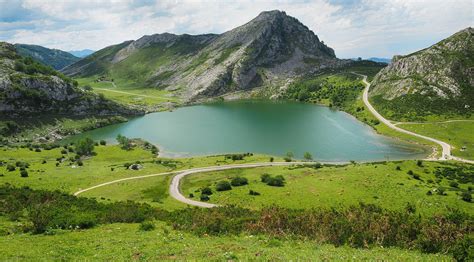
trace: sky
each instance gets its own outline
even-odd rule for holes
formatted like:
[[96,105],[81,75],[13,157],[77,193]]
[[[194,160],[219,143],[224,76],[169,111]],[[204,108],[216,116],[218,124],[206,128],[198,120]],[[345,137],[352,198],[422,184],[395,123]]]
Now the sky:
[[15,43],[35,44],[63,50],[99,49],[128,40],[137,39],[144,35],[167,32],[181,34],[223,33],[249,21],[263,11],[279,9],[296,18],[311,29],[320,39],[335,50],[337,56],[341,58],[368,57],[391,57],[398,54],[407,54],[429,46],[447,37],[456,32],[474,24],[474,0],[311,0],[301,1],[279,0],[252,1],[246,0],[238,1],[156,0],[106,0],[98,1],[64,0],[60,1],[44,0],[0,0],[0,41]]

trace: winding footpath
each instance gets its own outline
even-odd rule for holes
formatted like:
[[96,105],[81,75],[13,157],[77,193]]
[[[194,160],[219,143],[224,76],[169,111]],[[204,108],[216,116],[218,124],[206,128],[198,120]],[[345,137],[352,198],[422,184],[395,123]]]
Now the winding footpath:
[[414,136],[436,143],[442,147],[442,156],[437,160],[454,160],[474,164],[474,161],[469,160],[457,157],[451,155],[451,146],[447,143],[437,139],[415,133],[401,128],[395,125],[402,123],[394,124],[390,121],[385,118],[375,110],[375,109],[370,103],[368,99],[368,95],[369,89],[371,84],[367,80],[367,76],[362,74],[354,73],[355,74],[363,77],[363,82],[366,86],[363,92],[363,101],[366,106],[373,115],[380,121],[389,127],[399,132],[407,134]]
[[205,167],[184,170],[167,172],[147,175],[124,178],[111,181],[103,183],[84,189],[78,191],[74,193],[75,197],[85,192],[101,187],[109,185],[126,181],[146,178],[173,174],[177,174],[172,180],[169,189],[169,194],[174,198],[179,201],[189,205],[208,208],[214,207],[218,206],[217,205],[209,203],[197,201],[187,198],[181,193],[180,188],[181,179],[186,176],[192,174],[206,172],[219,171],[232,169],[264,167],[275,166],[306,165],[314,164],[314,162],[263,162],[259,163],[237,164],[228,165]]

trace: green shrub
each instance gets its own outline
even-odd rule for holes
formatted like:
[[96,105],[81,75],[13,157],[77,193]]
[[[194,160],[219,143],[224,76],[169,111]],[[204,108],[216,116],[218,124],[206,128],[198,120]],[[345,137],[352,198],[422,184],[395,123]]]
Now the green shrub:
[[459,184],[457,182],[453,181],[452,181],[449,183],[450,187],[457,188],[459,187]]
[[283,176],[279,175],[278,176],[272,177],[271,177],[267,183],[267,185],[272,186],[279,187],[283,187],[285,182],[285,180]]
[[423,167],[423,163],[422,160],[417,160],[416,164],[417,164],[418,167]]
[[227,181],[219,181],[216,185],[216,191],[227,191],[232,189],[231,184]]
[[94,150],[95,143],[94,142],[91,138],[87,137],[80,140],[76,143],[76,147],[75,149],[76,153],[80,156],[87,155],[92,155]]
[[467,202],[471,202],[472,200],[472,196],[470,192],[463,192],[461,195],[462,200],[466,201]]
[[252,190],[249,190],[249,195],[256,196],[260,195],[260,193],[256,191]]
[[200,199],[202,201],[209,201],[210,199],[209,195],[203,194],[201,194]]
[[68,152],[66,149],[62,149],[61,152],[61,154],[67,154]]
[[269,174],[262,174],[261,177],[261,182],[267,183],[269,178],[272,176]]
[[142,231],[151,231],[155,229],[155,224],[151,221],[144,221],[140,223],[139,229]]
[[410,169],[407,173],[408,175],[413,176],[414,172],[411,170]]
[[100,145],[105,146],[106,145],[106,141],[104,140],[100,140]]
[[400,166],[396,166],[396,170],[399,171],[401,170],[401,167]]
[[82,160],[78,160],[77,162],[78,166],[83,166],[83,161]]
[[274,162],[274,157],[270,157],[269,161],[272,162]]
[[11,172],[16,170],[16,167],[10,164],[7,165],[7,169],[10,173]]
[[231,181],[231,185],[234,186],[240,186],[247,185],[248,183],[248,179],[244,177],[234,177]]
[[21,170],[20,172],[20,176],[23,177],[28,177],[28,172],[25,170]]
[[209,196],[213,194],[212,189],[208,187],[205,187],[201,189],[201,193]]

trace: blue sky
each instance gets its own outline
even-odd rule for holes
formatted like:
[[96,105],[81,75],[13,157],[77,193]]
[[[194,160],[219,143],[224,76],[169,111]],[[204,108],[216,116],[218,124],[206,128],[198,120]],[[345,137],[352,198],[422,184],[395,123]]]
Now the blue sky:
[[428,46],[462,29],[474,24],[474,5],[472,0],[321,0],[308,1],[273,0],[259,1],[219,1],[175,0],[171,1],[137,0],[90,1],[68,0],[57,1],[39,0],[0,0],[0,41],[34,44],[65,50],[77,50],[87,48],[97,50],[109,45],[140,37],[146,34],[168,32],[182,34],[221,33],[245,23],[258,15],[261,11],[277,9],[286,11],[290,15],[296,17],[318,35],[320,39],[335,49],[337,57],[391,57],[396,54],[406,54]]

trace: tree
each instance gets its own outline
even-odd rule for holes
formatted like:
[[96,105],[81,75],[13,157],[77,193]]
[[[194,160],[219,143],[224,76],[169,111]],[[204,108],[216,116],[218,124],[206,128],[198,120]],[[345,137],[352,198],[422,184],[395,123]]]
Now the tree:
[[287,162],[291,162],[293,157],[294,157],[294,155],[290,150],[288,153],[287,151],[285,158],[283,159]]
[[311,154],[312,153],[306,152],[304,154],[304,159],[308,160],[312,160],[313,158]]
[[91,138],[87,137],[82,139],[77,142],[75,150],[78,155],[81,156],[88,155],[92,155],[93,153],[94,148],[95,144],[93,140]]
[[121,146],[122,149],[129,150],[131,147],[131,140],[128,138],[120,134],[118,134],[116,138],[116,139]]

